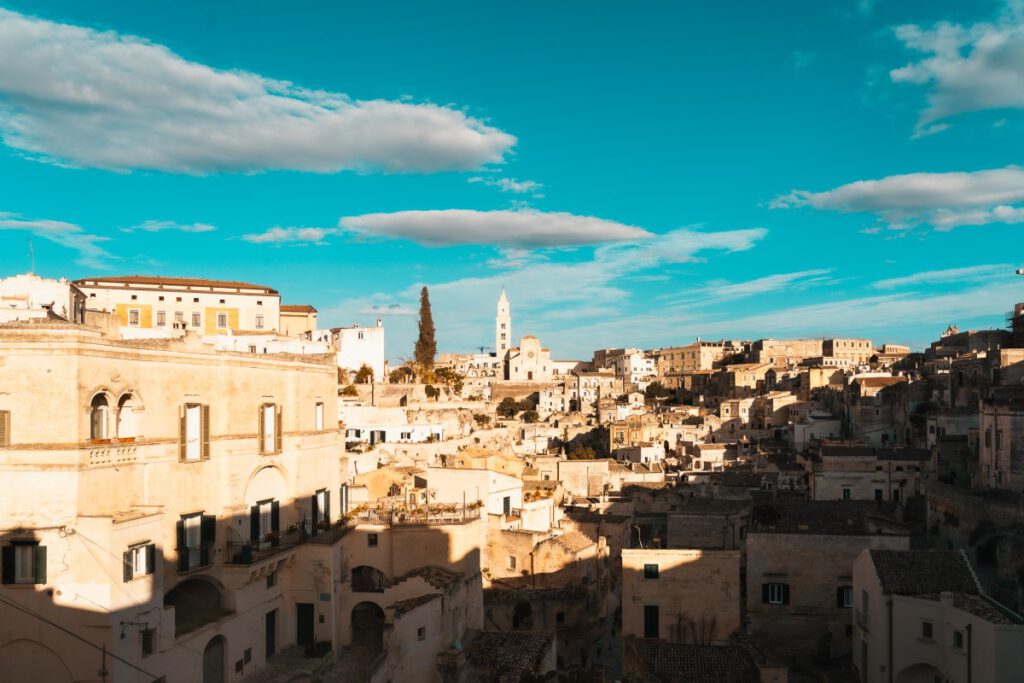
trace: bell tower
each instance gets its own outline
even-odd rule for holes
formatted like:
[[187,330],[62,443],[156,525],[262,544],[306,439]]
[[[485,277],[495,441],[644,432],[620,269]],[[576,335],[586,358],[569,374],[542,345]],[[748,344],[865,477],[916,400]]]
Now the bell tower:
[[511,322],[510,305],[504,287],[497,304],[495,349],[496,357],[500,359],[504,358],[511,346],[512,333],[511,328]]

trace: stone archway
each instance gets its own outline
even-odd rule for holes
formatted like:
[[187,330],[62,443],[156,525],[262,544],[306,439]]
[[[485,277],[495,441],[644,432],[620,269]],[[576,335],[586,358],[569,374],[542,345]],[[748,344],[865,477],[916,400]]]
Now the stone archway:
[[921,662],[905,668],[898,673],[895,679],[896,683],[933,683],[937,680],[944,680],[942,672],[934,666],[930,664]]
[[59,655],[44,645],[33,640],[19,638],[0,647],[0,670],[4,675],[4,680],[17,681],[42,681],[58,683],[71,683],[73,679],[69,669]]

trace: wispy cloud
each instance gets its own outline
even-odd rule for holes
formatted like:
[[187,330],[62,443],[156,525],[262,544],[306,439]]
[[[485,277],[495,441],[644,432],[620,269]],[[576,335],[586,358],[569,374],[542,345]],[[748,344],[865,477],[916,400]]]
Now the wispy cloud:
[[118,170],[149,169],[183,173],[248,172],[278,169],[331,173],[347,169],[393,172],[426,172],[475,169],[502,161],[517,139],[453,107],[393,100],[355,100],[344,94],[312,90],[244,71],[218,69],[184,59],[164,47],[137,37],[52,22],[0,9],[0,130],[4,143],[33,157],[68,165]]
[[468,183],[479,183],[484,185],[498,188],[503,192],[508,192],[516,194],[528,194],[535,198],[542,198],[545,196],[539,191],[543,188],[543,184],[530,180],[526,180],[520,181],[513,178],[501,177],[495,178],[476,176],[468,179]]
[[919,137],[944,130],[950,125],[934,123],[967,112],[1005,108],[1024,108],[1024,24],[1022,20],[1023,5],[1018,1],[1007,2],[996,21],[964,25],[942,21],[926,29],[916,25],[905,25],[895,28],[895,36],[908,48],[924,57],[890,71],[893,82],[928,86],[927,106],[920,114],[914,136]]
[[650,238],[653,234],[641,228],[595,217],[559,212],[543,212],[530,209],[483,211],[458,209],[363,214],[340,219],[340,227],[356,234],[408,239],[426,246],[447,246],[463,244],[478,244],[525,248],[549,247],[594,244],[603,242],[632,241]]
[[734,300],[785,290],[794,290],[833,282],[829,276],[832,271],[828,269],[812,269],[797,272],[774,274],[736,283],[716,282],[702,288],[697,288],[686,297],[675,299],[680,303],[686,303],[692,306],[710,306]]
[[982,265],[938,270],[924,271],[904,276],[880,280],[873,283],[872,287],[878,289],[894,289],[920,285],[945,284],[963,282],[976,282],[1004,276],[1012,272],[1014,266],[1007,264]]
[[181,224],[173,221],[155,220],[147,220],[140,224],[125,228],[119,228],[123,232],[150,232],[175,231],[189,233],[199,233],[215,231],[217,228],[212,225],[204,223]]
[[21,230],[76,252],[75,262],[86,267],[103,270],[110,269],[110,261],[115,260],[115,256],[101,246],[103,242],[109,241],[109,238],[88,233],[79,225],[61,221],[42,219],[26,219],[16,214],[0,213],[0,230]]
[[380,316],[417,316],[419,312],[416,308],[409,306],[404,306],[397,304],[378,304],[363,307],[359,309],[359,313],[363,315]]
[[321,245],[326,244],[325,238],[329,236],[340,234],[341,230],[337,228],[299,227],[273,227],[261,233],[253,233],[242,235],[241,239],[248,242],[258,244],[274,244]]
[[950,230],[958,226],[1024,222],[1024,207],[1013,205],[1024,202],[1024,169],[1016,166],[1002,168],[971,172],[921,173],[888,176],[880,179],[856,181],[824,192],[797,190],[775,198],[770,204],[771,208],[809,207],[821,210],[874,214],[890,229],[906,229],[928,224],[938,230]]

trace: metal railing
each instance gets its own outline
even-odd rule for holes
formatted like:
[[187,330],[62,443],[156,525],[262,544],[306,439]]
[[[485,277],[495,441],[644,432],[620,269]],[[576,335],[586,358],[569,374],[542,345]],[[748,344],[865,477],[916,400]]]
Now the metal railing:
[[424,509],[408,510],[382,509],[378,508],[357,512],[352,515],[354,520],[358,523],[376,524],[388,526],[407,525],[450,525],[467,523],[480,518],[480,508],[461,507],[453,510],[436,510]]

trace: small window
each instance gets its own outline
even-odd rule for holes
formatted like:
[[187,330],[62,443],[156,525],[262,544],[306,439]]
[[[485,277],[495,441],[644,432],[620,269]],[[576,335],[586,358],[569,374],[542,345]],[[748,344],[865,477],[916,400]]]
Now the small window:
[[565,613],[563,612],[557,612],[556,615],[556,623],[559,624],[564,624],[565,622]]
[[421,641],[425,640],[426,631],[425,627],[419,627],[417,630],[417,641]]
[[324,430],[324,402],[317,402],[315,405],[315,429],[319,432]]
[[200,298],[197,297],[193,298],[193,303],[199,303],[199,299]]
[[644,564],[644,579],[655,579],[659,578],[659,564]]
[[140,309],[130,309],[128,312],[128,322],[129,326],[139,327],[140,323]]
[[789,588],[788,584],[782,583],[766,583],[762,585],[762,602],[767,604],[780,605],[789,604]]
[[224,299],[220,299],[219,302],[221,304],[225,304],[226,302],[226,300]]
[[850,500],[852,495],[850,487],[842,487],[842,496],[843,500]]
[[516,556],[512,555],[508,555],[508,569],[515,570],[517,567],[517,560]]
[[155,566],[155,544],[149,543],[141,543],[130,547],[123,555],[123,577],[125,583],[134,579],[153,574]]
[[159,303],[160,302],[163,302],[165,299],[166,298],[162,295],[161,294],[158,298]]
[[953,647],[959,650],[964,650],[964,635],[962,631],[956,630],[953,633]]
[[876,488],[875,490],[874,488],[874,499],[877,501],[882,501],[883,499],[883,490],[881,489]]
[[252,648],[246,648],[243,653],[243,662],[247,664],[247,663],[251,662],[252,656]]
[[222,329],[227,328],[228,324],[228,318],[227,313],[217,313],[216,320],[216,324],[217,328]]
[[141,649],[141,653],[144,658],[152,655],[156,652],[156,629],[147,627],[140,631]]
[[176,322],[183,323],[184,321],[184,313],[181,311],[176,311],[174,315],[174,318]]
[[932,622],[926,621],[921,621],[921,637],[926,640],[933,640],[933,626]]
[[166,311],[157,311],[157,326],[166,326]]
[[264,318],[263,314],[257,314],[255,317],[255,329],[264,329]]
[[201,326],[201,313],[192,313],[191,319],[191,323],[192,327],[197,327],[197,328]]
[[198,404],[186,404],[182,409],[180,414],[179,437],[179,461],[187,462],[209,459],[209,406]]
[[259,448],[261,454],[275,454],[281,452],[282,441],[281,436],[281,411],[276,404],[270,403],[260,405],[259,416]]
[[842,608],[853,608],[853,595],[852,586],[844,585],[837,587],[837,607]]
[[367,536],[368,547],[378,547],[378,541],[379,541],[377,533],[369,533]]
[[131,299],[132,301],[136,301],[138,299],[137,295],[133,295],[135,294],[131,295]]
[[182,297],[176,297],[176,302],[182,302]]
[[2,548],[2,584],[46,584],[46,547],[41,545],[36,541],[15,541]]

